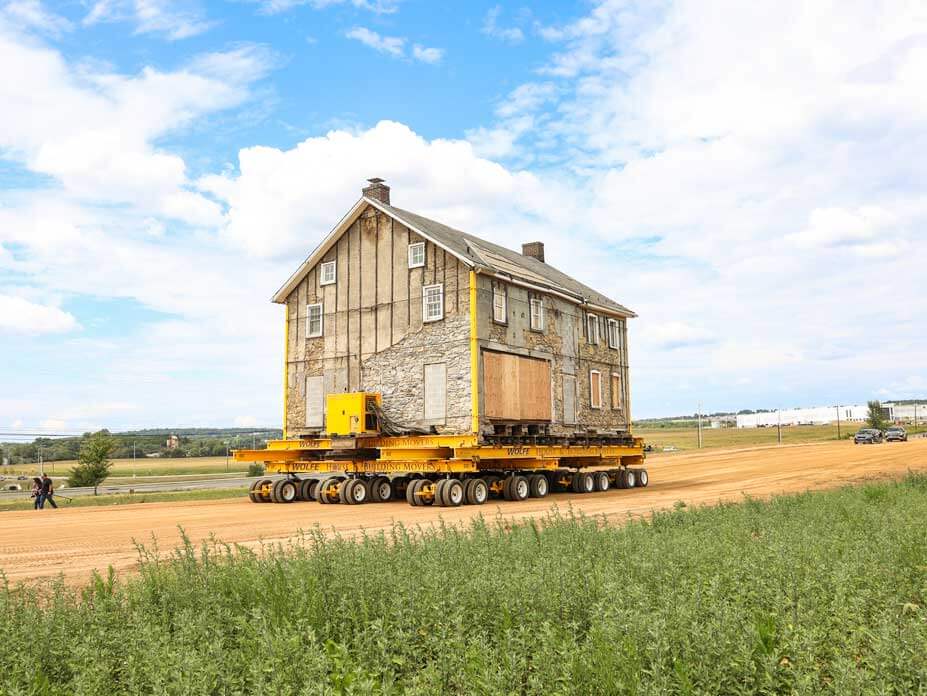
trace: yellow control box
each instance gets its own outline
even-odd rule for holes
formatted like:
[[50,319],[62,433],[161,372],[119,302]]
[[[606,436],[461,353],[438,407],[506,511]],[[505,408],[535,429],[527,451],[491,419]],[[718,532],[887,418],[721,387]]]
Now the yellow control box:
[[352,435],[375,435],[379,434],[378,422],[372,404],[381,405],[381,393],[356,392],[352,393],[328,394],[326,401],[326,429],[329,435],[347,436]]

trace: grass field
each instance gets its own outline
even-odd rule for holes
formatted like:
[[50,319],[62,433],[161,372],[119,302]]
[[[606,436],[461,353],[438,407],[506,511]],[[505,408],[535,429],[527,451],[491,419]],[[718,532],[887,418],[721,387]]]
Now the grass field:
[[[746,447],[778,444],[777,428],[702,428],[702,448],[726,447]],[[680,450],[696,449],[698,445],[698,433],[696,428],[686,428],[634,427],[634,434],[641,437],[659,451],[666,447],[674,447]],[[837,425],[813,425],[782,427],[782,444],[796,444],[838,439]],[[842,423],[840,433],[842,438],[848,438],[864,425],[856,423],[852,424]],[[924,432],[925,428],[921,426],[916,429],[910,426],[905,426],[908,433]]]
[[400,527],[357,543],[308,533],[301,543],[256,554],[215,544],[182,548],[166,559],[143,553],[141,575],[123,582],[103,577],[81,591],[60,586],[0,589],[0,662],[7,693],[410,693],[560,694],[769,693],[918,693],[927,681],[927,534],[927,477],[913,474],[901,481],[689,510],[682,507],[618,527],[564,515],[517,525],[478,521],[468,529],[413,530]]
[[[247,463],[236,462],[230,457],[227,462],[225,457],[171,458],[141,458],[136,460],[128,459],[114,459],[110,477],[132,477],[135,473],[138,477],[151,476],[163,476],[230,473],[243,473],[247,471]],[[76,463],[73,459],[53,462],[46,462],[44,466],[46,472],[51,476],[65,476]],[[0,468],[0,475],[21,475],[34,476],[39,474],[39,464],[24,465]]]
[[[60,508],[83,507],[93,507],[129,504],[221,499],[247,496],[248,488],[237,488],[155,492],[132,494],[107,494],[96,496],[81,496],[66,500],[66,489],[54,497]],[[0,501],[0,512],[32,509],[34,501],[30,498],[25,496],[21,499]]]

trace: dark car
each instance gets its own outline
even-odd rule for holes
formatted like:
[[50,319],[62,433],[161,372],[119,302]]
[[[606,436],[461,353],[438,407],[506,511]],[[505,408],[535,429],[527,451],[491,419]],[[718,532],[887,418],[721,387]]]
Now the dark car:
[[854,444],[870,444],[881,443],[883,440],[882,432],[876,429],[861,429],[854,435]]
[[899,426],[894,426],[887,429],[884,436],[886,442],[898,441],[899,442],[906,442],[908,438],[905,429]]

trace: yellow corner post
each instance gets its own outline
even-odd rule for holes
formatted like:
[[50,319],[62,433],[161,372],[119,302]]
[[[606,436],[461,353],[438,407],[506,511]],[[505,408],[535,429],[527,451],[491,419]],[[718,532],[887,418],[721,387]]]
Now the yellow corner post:
[[479,364],[478,355],[477,324],[477,297],[476,272],[470,269],[469,276],[469,307],[470,329],[470,357],[471,379],[471,411],[472,415],[471,428],[473,434],[479,434],[480,421],[479,417],[478,368]]
[[288,341],[289,319],[289,304],[285,304],[285,322],[284,345],[283,382],[283,414],[282,439],[287,439],[287,422],[288,400]]

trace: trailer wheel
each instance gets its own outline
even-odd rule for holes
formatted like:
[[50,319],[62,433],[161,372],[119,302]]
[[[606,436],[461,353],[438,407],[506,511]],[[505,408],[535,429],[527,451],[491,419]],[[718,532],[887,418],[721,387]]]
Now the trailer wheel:
[[340,502],[352,505],[365,503],[368,498],[368,489],[363,480],[357,479],[348,479],[342,486],[340,492]]
[[637,483],[637,479],[635,471],[628,469],[625,474],[626,486],[628,488],[634,488]]
[[407,476],[398,476],[391,479],[390,482],[392,489],[392,499],[400,500],[405,498],[406,491],[411,482],[410,478]]
[[458,479],[449,479],[444,482],[443,494],[441,504],[445,506],[454,507],[460,506],[464,500],[464,487]]
[[337,502],[339,497],[337,488],[332,493],[332,487],[337,486],[341,478],[336,476],[331,476],[321,480],[316,490],[318,502],[322,504],[331,504]]
[[425,484],[427,480],[425,479],[416,479],[410,482],[406,490],[406,498],[408,503],[413,506],[421,506],[425,504],[420,495],[419,494],[421,489]]
[[582,493],[592,493],[595,489],[595,481],[592,473],[579,471],[574,474],[571,489],[572,487],[573,492]]
[[641,487],[647,487],[649,481],[649,477],[647,472],[645,469],[637,470],[637,485]]
[[300,494],[299,499],[306,501],[312,501],[316,499],[319,481],[315,479],[307,479],[300,480],[299,488]]
[[444,497],[444,493],[448,479],[440,479],[435,483],[434,500],[434,505],[442,507],[446,505]]
[[489,489],[486,481],[480,478],[475,478],[466,480],[465,489],[465,500],[468,505],[482,505],[489,499]]
[[512,482],[510,487],[511,493],[511,499],[517,501],[522,501],[528,498],[530,493],[530,487],[528,479],[525,477],[520,475],[512,476]]
[[287,479],[275,481],[271,489],[271,501],[277,503],[290,503],[295,501],[297,496],[298,491],[296,485],[291,481]]
[[249,489],[249,498],[252,503],[258,503],[263,501],[260,495],[259,486],[261,482],[260,480],[255,480],[251,485]]
[[265,487],[272,486],[273,482],[271,479],[261,479],[255,485],[255,492],[257,500],[256,502],[266,503],[270,501],[269,493],[265,494]]
[[371,502],[381,502],[391,500],[393,493],[393,487],[388,478],[381,476],[371,480],[369,484],[369,498]]
[[610,481],[607,472],[602,471],[597,473],[594,475],[595,485],[595,489],[600,492],[603,492],[608,490],[610,486]]
[[549,492],[549,482],[546,476],[539,474],[535,474],[530,476],[528,480],[529,484],[529,497],[536,498],[542,498],[547,496]]

